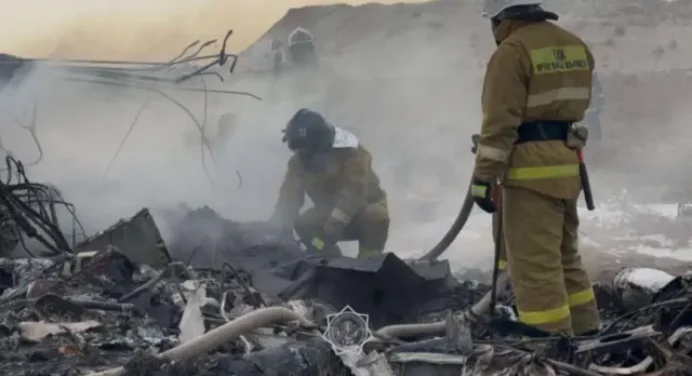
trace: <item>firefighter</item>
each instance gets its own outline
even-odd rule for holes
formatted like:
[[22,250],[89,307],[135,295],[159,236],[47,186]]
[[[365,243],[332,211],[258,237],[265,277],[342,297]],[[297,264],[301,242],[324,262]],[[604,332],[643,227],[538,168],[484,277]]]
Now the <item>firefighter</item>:
[[290,33],[288,37],[288,50],[290,55],[291,63],[296,65],[314,67],[317,65],[317,57],[313,34],[304,28],[299,26]]
[[[371,155],[353,134],[330,124],[318,113],[307,109],[300,109],[290,120],[285,128],[283,141],[294,154],[288,161],[287,171],[279,192],[279,197],[271,221],[281,226],[284,230],[289,231],[293,228],[308,249],[314,251],[338,250],[336,243],[342,240],[359,240],[359,257],[368,257],[382,253],[387,240],[390,220],[388,213],[386,194],[380,186],[379,178],[373,170]],[[313,207],[300,214],[306,195],[315,203]]]
[[547,331],[567,335],[581,335],[597,331],[600,325],[593,289],[578,252],[578,226],[577,199],[581,190],[577,150],[585,146],[586,138],[582,130],[572,124],[582,120],[590,100],[594,59],[589,49],[580,38],[551,22],[558,19],[557,15],[544,9],[540,0],[485,0],[484,16],[490,19],[497,47],[488,64],[481,97],[483,117],[475,164],[472,192],[477,205],[486,212],[496,212],[494,197],[498,185],[502,186],[501,212],[508,267],[520,321]]

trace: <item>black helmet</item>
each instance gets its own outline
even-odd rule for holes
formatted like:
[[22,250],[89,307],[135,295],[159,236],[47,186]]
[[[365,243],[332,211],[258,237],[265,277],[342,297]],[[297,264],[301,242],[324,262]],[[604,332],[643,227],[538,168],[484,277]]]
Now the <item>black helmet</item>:
[[284,136],[282,141],[287,143],[290,150],[298,152],[317,152],[330,149],[334,140],[335,130],[319,113],[303,108],[298,111],[291,119],[284,130]]

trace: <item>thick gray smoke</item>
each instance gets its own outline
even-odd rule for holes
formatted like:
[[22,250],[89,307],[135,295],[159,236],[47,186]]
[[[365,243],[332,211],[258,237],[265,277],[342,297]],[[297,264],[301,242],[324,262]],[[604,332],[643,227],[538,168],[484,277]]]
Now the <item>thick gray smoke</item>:
[[[211,205],[238,219],[250,219],[265,215],[248,206],[235,193],[240,179],[235,170],[252,171],[266,156],[249,159],[247,155],[227,153],[232,147],[235,152],[250,152],[252,139],[246,138],[246,143],[231,141],[227,146],[217,140],[211,143],[216,157],[216,166],[206,150],[205,160],[211,176],[221,188],[212,185],[202,165],[200,149],[201,138],[194,121],[182,110],[161,95],[136,89],[64,81],[66,71],[39,67],[28,73],[21,81],[5,86],[1,99],[3,106],[2,139],[4,147],[20,160],[29,163],[37,158],[37,148],[29,133],[16,124],[15,117],[21,123],[29,122],[34,103],[38,103],[36,132],[43,154],[41,162],[28,168],[29,177],[34,181],[50,183],[60,187],[66,199],[77,206],[80,218],[90,234],[111,224],[121,217],[128,217],[145,205],[154,209],[174,206],[182,202],[192,206]],[[218,132],[218,120],[224,113],[240,106],[250,109],[254,100],[247,97],[209,94],[206,136],[212,139]],[[200,123],[204,117],[204,93],[165,91],[188,108]],[[242,190],[251,189],[256,180],[246,178]],[[238,127],[238,133],[246,137],[247,127]],[[192,86],[200,80],[194,78],[184,86]],[[255,120],[251,117],[242,121],[248,125]],[[127,134],[135,119],[136,123]]]
[[[184,202],[192,206],[209,205],[234,220],[262,220],[270,214],[289,154],[281,142],[281,130],[294,111],[305,106],[321,111],[334,124],[351,130],[373,154],[375,167],[390,198],[392,225],[388,249],[406,255],[423,253],[444,234],[461,204],[473,162],[469,137],[479,129],[481,86],[485,64],[495,47],[487,20],[480,17],[480,4],[441,0],[423,4],[412,4],[316,7],[294,10],[241,57],[239,71],[222,88],[249,91],[263,98],[261,102],[240,96],[210,95],[207,134],[212,139],[217,159],[215,168],[208,153],[205,159],[212,175],[221,187],[211,184],[200,161],[200,136],[188,116],[165,99],[147,92],[77,84],[55,80],[56,73],[42,70],[25,79],[16,89],[5,89],[1,100],[6,112],[29,108],[33,97],[39,95],[38,134],[45,158],[28,172],[33,180],[50,182],[60,187],[68,201],[74,202],[88,230],[93,232],[135,212],[139,207],[169,208]],[[556,10],[563,11],[562,24],[583,36],[594,50],[606,93],[603,140],[587,147],[597,198],[602,200],[624,188],[646,193],[666,187],[660,181],[670,174],[660,166],[671,166],[687,158],[684,138],[690,133],[686,125],[690,115],[685,101],[690,85],[683,42],[692,29],[673,18],[663,22],[660,15],[675,13],[670,2],[662,8],[647,8],[629,19],[619,15],[619,7],[596,8],[595,3],[583,1],[571,9],[560,3]],[[275,75],[270,69],[272,39],[285,41],[289,32],[301,25],[315,34],[319,68],[313,73],[289,69]],[[480,215],[478,231],[468,230],[448,253],[464,255],[464,264],[484,263],[491,253],[491,240],[484,232],[490,219]],[[31,161],[38,155],[29,135],[4,115],[0,129],[3,145],[24,161]],[[203,93],[171,93],[201,121],[203,113]],[[218,137],[217,120],[227,112],[236,113],[237,122],[228,136]],[[107,168],[139,110],[139,120],[111,167]],[[677,170],[672,175],[679,179],[685,174]],[[239,171],[243,184],[236,189]],[[649,13],[656,22],[646,22]]]

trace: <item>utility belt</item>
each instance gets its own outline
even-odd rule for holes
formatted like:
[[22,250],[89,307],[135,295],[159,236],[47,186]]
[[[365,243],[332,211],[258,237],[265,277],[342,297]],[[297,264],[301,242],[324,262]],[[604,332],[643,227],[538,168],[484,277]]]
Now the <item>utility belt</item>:
[[537,121],[522,123],[518,129],[518,137],[515,145],[531,142],[550,141],[563,141],[568,148],[575,150],[583,149],[586,145],[588,137],[588,131],[586,127],[582,126],[574,126],[573,122],[563,121]]
[[537,121],[522,123],[518,129],[518,137],[515,144],[521,144],[529,142],[548,141],[556,140],[557,141],[567,141],[568,135],[571,129],[572,122],[560,121]]

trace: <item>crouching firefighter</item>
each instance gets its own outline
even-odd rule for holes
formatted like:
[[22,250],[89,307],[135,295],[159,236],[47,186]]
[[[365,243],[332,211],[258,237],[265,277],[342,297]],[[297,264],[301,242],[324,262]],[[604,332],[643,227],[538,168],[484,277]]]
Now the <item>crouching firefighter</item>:
[[517,304],[519,320],[549,332],[571,336],[589,334],[598,330],[600,323],[594,292],[578,251],[578,224],[577,200],[583,185],[586,198],[588,188],[580,175],[581,148],[585,147],[587,131],[573,124],[583,119],[590,102],[594,58],[582,39],[549,21],[559,18],[556,14],[545,10],[538,0],[485,0],[484,16],[490,18],[497,47],[487,66],[482,95],[483,120],[477,151],[472,192],[477,205],[487,212],[495,212],[494,192],[501,183],[502,204],[501,212],[508,267]]
[[[283,140],[294,154],[288,161],[287,171],[279,192],[279,197],[271,221],[280,225],[286,231],[294,229],[305,246],[312,251],[338,251],[337,242],[344,240],[359,240],[359,257],[367,257],[382,253],[387,240],[390,220],[388,213],[386,194],[380,187],[379,177],[373,171],[371,155],[353,134],[330,124],[318,113],[307,109],[300,109],[290,120],[285,128]],[[304,204],[306,192],[315,207],[298,214]]]

